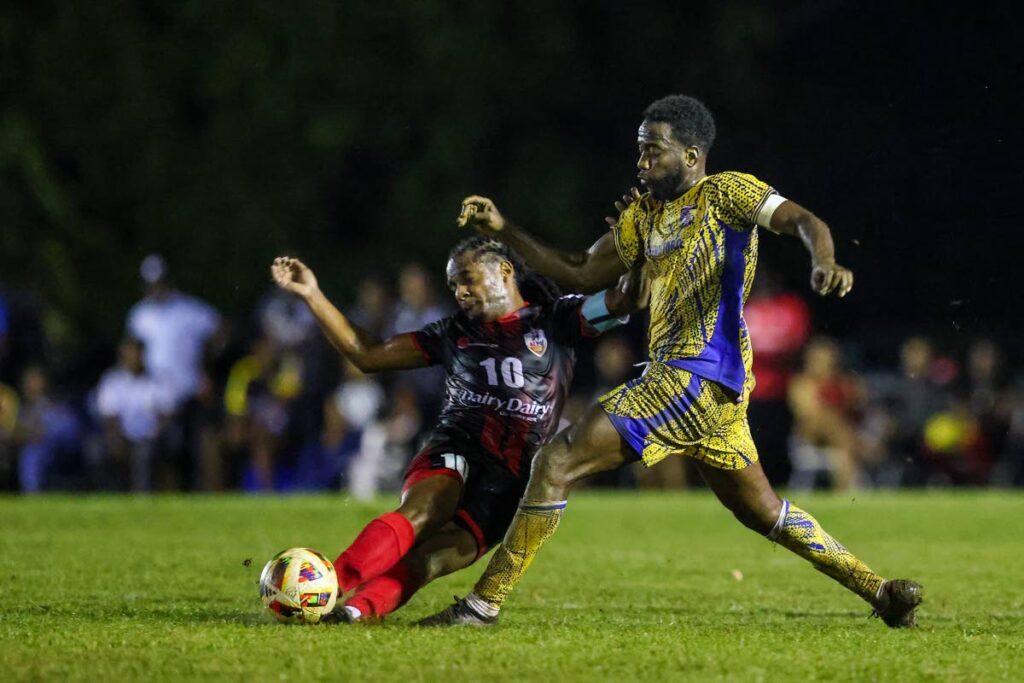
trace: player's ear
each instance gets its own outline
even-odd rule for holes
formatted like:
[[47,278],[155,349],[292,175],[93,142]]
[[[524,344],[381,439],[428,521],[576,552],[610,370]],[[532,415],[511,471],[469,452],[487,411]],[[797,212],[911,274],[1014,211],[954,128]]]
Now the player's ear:
[[515,271],[513,266],[509,260],[503,260],[500,264],[500,270],[502,274],[503,278],[507,280],[514,277]]
[[694,167],[700,158],[700,149],[695,146],[689,146],[685,148],[684,155],[685,162],[688,167]]

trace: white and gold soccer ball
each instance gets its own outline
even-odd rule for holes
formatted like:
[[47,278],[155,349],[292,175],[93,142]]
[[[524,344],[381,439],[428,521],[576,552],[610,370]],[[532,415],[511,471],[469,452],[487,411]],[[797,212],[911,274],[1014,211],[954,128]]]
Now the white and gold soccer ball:
[[334,609],[337,600],[338,586],[337,578],[333,564],[317,551],[307,548],[292,548],[276,554],[265,566],[260,577],[260,593],[263,603],[278,621],[285,623],[298,623],[315,624]]

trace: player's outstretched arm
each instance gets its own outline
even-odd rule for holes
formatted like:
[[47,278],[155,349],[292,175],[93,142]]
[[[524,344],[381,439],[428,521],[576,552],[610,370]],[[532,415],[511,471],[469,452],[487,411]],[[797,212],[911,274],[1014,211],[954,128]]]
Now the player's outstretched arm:
[[786,200],[779,205],[771,216],[770,228],[773,232],[791,235],[799,237],[811,255],[812,263],[811,288],[822,296],[835,292],[840,297],[846,296],[852,288],[854,280],[853,273],[848,269],[837,264],[835,260],[834,245],[829,228],[823,221],[807,209],[792,201]]
[[411,334],[399,335],[382,341],[372,338],[366,331],[351,323],[344,314],[331,303],[319,288],[313,271],[298,259],[290,257],[277,257],[271,267],[272,278],[279,287],[301,297],[314,315],[320,327],[332,345],[363,372],[424,367],[428,364],[425,357],[415,345]]
[[587,250],[578,252],[560,250],[544,244],[522,228],[514,225],[500,213],[492,200],[479,196],[470,196],[463,200],[462,208],[456,224],[462,227],[470,227],[501,240],[513,248],[531,268],[553,280],[562,287],[576,292],[593,293],[610,286],[626,271],[618,255],[611,233],[606,234]]

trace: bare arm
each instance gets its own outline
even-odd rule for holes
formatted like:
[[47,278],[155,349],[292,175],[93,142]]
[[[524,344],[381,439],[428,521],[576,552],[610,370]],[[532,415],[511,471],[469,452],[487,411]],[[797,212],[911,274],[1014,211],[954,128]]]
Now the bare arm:
[[365,331],[349,321],[346,316],[329,301],[319,288],[313,272],[298,259],[287,257],[277,257],[271,268],[272,275],[278,286],[301,297],[315,317],[320,327],[333,346],[363,372],[367,373],[386,370],[418,368],[428,365],[427,360],[414,343],[411,334],[398,335],[382,341],[376,340]]
[[619,317],[630,314],[647,306],[650,298],[650,287],[644,261],[638,261],[626,274],[621,277],[615,288],[607,290],[605,297],[605,302],[609,312],[613,315]]
[[823,221],[808,210],[795,202],[786,200],[776,208],[771,217],[770,228],[773,232],[799,237],[811,255],[812,264],[811,287],[817,294],[826,295],[834,291],[842,298],[852,289],[854,278],[850,270],[836,263],[833,240],[829,228]]
[[503,241],[519,253],[528,265],[539,273],[550,278],[561,286],[573,291],[592,293],[613,285],[627,269],[618,256],[612,233],[605,234],[586,251],[563,251],[544,244],[533,236],[504,218],[490,199],[478,196],[470,196],[463,201],[462,210],[457,222],[460,227],[469,226]]

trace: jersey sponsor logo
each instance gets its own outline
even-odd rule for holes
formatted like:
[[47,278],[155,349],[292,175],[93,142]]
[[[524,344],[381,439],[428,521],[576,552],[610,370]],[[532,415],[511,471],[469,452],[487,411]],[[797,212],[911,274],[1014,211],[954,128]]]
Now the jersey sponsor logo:
[[649,243],[646,250],[646,256],[649,258],[656,258],[682,247],[684,241],[679,236],[671,239],[658,242],[659,243]]
[[492,408],[501,413],[537,419],[546,416],[551,410],[552,406],[518,398],[503,399],[488,392],[480,393],[468,390],[463,390],[457,393],[458,400],[465,404],[481,405]]
[[524,335],[524,339],[527,347],[533,354],[539,357],[543,356],[547,348],[548,344],[544,331],[541,329],[534,329]]

